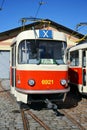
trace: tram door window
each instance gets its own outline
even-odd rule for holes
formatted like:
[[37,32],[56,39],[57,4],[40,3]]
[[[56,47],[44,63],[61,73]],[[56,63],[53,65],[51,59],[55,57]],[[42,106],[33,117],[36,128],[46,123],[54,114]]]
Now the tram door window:
[[12,63],[11,62],[12,65],[12,87],[15,87],[16,85],[16,46],[15,44],[12,48],[12,57],[11,55],[12,61],[11,59]]
[[85,49],[82,53],[82,66],[85,67],[86,67],[86,53]]
[[70,65],[73,66],[78,66],[79,64],[79,51],[73,51],[71,52],[70,53],[70,63],[71,61]]
[[83,76],[83,84],[85,87],[86,83],[86,50],[83,50],[82,53],[82,64]]

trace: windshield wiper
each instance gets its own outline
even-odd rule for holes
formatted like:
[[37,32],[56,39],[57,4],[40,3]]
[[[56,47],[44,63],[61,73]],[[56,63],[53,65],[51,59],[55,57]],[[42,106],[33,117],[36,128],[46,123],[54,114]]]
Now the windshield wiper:
[[40,65],[41,63],[41,61],[39,60],[37,60],[37,65]]
[[55,60],[55,62],[58,66],[60,64]]

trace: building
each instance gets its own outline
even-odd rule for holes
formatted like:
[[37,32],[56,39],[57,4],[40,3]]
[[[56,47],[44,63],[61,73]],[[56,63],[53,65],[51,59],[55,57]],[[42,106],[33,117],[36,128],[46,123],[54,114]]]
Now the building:
[[66,35],[67,39],[67,43],[68,47],[70,47],[76,44],[75,43],[75,42],[83,37],[83,35],[79,33],[77,33],[77,32],[66,27],[55,22],[48,19],[45,19],[46,22],[42,22],[38,21],[27,25],[22,27],[20,27],[10,30],[0,33],[0,79],[9,79],[10,65],[10,46],[12,41],[17,35],[18,34],[23,30],[33,29],[32,28],[34,27],[36,29],[49,29],[47,28],[55,30],[60,32],[60,31],[64,33]]

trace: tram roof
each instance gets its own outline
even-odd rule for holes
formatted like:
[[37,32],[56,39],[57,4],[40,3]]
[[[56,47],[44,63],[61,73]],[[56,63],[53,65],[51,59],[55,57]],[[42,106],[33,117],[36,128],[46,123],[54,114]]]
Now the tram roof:
[[[55,22],[50,20],[51,19],[43,19],[46,21],[50,21],[50,25],[54,27],[54,25],[56,29],[64,32],[70,34],[72,34],[72,32],[75,34],[79,34],[74,37],[82,38],[84,35],[75,31],[64,26]],[[22,26],[17,28],[16,28],[3,32],[0,33],[0,41],[7,40],[5,39],[10,39],[17,36],[21,31]],[[34,25],[37,29],[41,24],[40,20],[39,22],[36,22],[25,25],[25,30],[31,29]]]
[[69,49],[70,53],[72,51],[78,50],[87,49],[87,42],[82,43],[84,44],[79,44],[74,46]]
[[16,41],[20,41],[19,42],[25,39],[26,40],[27,39],[31,39],[29,40],[33,39],[32,40],[36,39],[37,41],[37,39],[40,40],[55,40],[67,42],[67,40],[65,34],[62,32],[60,32],[52,30],[26,30],[17,35],[17,37],[13,39],[13,41],[11,45],[15,43]]

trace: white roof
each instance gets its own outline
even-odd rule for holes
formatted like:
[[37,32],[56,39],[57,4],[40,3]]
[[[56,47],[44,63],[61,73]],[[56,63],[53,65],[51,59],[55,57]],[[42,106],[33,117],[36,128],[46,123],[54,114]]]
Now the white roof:
[[84,42],[84,43],[77,45],[76,45],[71,48],[70,49],[69,51],[71,52],[72,51],[84,49],[87,49],[87,42]]
[[[65,41],[66,43],[66,37],[64,33],[52,30],[31,30],[28,30],[24,31],[19,34],[18,35],[13,41],[13,43],[17,41],[20,42],[23,38],[23,40],[26,39],[37,39],[50,40],[54,40]],[[40,32],[40,31],[41,31],[41,35]],[[40,37],[41,36],[43,37]]]

